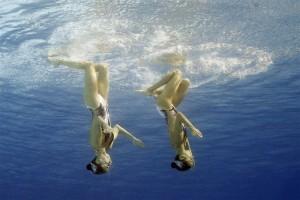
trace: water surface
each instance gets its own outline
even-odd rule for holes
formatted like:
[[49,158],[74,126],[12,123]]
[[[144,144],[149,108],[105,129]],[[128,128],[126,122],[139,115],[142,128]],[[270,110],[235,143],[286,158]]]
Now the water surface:
[[[100,198],[111,199],[299,199],[300,172],[299,147],[300,78],[299,57],[300,3],[295,0],[284,1],[270,0],[223,1],[218,0],[136,1],[85,1],[5,0],[0,3],[0,162],[0,199],[84,199]],[[88,130],[91,116],[83,104],[82,93],[83,73],[78,71],[61,66],[56,67],[47,62],[47,55],[49,51],[74,59],[109,63],[111,84],[110,109],[113,123],[120,123],[144,140],[146,147],[141,150],[133,146],[124,138],[119,138],[112,150],[113,166],[108,175],[94,176],[85,170],[85,165],[91,160],[93,153],[88,144]],[[164,121],[155,110],[153,99],[140,96],[133,90],[148,85],[170,69],[169,64],[161,62],[162,56],[174,52],[185,56],[186,62],[182,68],[183,74],[191,80],[192,88],[179,108],[204,132],[204,139],[189,137],[196,161],[196,167],[188,172],[181,173],[170,169],[170,163],[175,155],[169,144]]]

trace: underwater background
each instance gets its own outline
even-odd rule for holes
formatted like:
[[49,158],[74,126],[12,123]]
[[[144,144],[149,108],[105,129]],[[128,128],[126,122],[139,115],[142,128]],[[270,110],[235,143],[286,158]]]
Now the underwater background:
[[[0,200],[71,199],[196,199],[217,200],[221,199],[266,200],[300,200],[300,88],[300,0],[243,0],[146,0],[92,0],[88,1],[76,0],[53,1],[43,0],[1,0],[0,5]],[[88,142],[88,133],[91,115],[85,107],[82,96],[83,82],[83,72],[62,66],[54,66],[47,61],[48,51],[76,60],[89,60],[109,63],[111,86],[109,99],[112,122],[121,124],[145,142],[145,149],[134,147],[126,138],[120,136],[111,151],[113,166],[108,174],[96,176],[85,170],[85,165],[94,157]],[[189,78],[192,84],[189,93],[179,107],[204,134],[204,139],[189,137],[197,165],[188,172],[179,172],[170,168],[170,164],[175,155],[169,143],[165,122],[156,111],[153,99],[137,94],[135,90],[150,85],[171,68],[167,55],[183,55],[185,62],[181,67],[185,77]]]

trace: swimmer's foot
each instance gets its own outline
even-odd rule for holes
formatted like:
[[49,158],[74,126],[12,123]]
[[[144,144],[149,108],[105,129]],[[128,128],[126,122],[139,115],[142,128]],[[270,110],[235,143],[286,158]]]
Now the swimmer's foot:
[[57,58],[59,57],[57,56],[51,55],[53,56],[48,56],[48,60],[50,63],[54,65],[54,67],[58,67],[61,63],[61,59]]
[[48,53],[48,60],[53,64],[56,66],[60,65],[64,60],[67,60],[61,56],[62,55],[52,53]]
[[152,91],[148,89],[139,89],[135,91],[138,92],[146,96],[153,96],[154,95]]
[[51,53],[48,53],[48,59],[57,58],[59,55]]

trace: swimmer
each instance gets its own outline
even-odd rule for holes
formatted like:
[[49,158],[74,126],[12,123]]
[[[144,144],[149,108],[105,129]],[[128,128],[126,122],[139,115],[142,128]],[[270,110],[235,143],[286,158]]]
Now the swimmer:
[[95,158],[86,166],[87,170],[91,171],[95,174],[99,174],[108,172],[112,162],[110,155],[108,154],[108,150],[111,149],[114,142],[117,138],[119,133],[122,134],[132,141],[133,144],[139,147],[145,147],[142,141],[134,136],[129,132],[118,124],[112,127],[111,125],[108,108],[109,79],[108,70],[108,64],[96,64],[89,62],[85,62],[73,61],[65,59],[60,58],[55,55],[49,55],[48,60],[54,64],[58,64],[67,66],[73,68],[82,69],[85,73],[85,77],[84,92],[83,94],[85,103],[87,107],[92,113],[92,120],[91,127],[89,132],[90,136],[90,142],[91,146],[95,152]]
[[193,167],[195,163],[191,149],[189,143],[187,136],[187,128],[190,129],[192,135],[198,137],[202,138],[203,136],[201,132],[191,123],[183,113],[179,112],[176,108],[182,101],[188,90],[190,83],[188,79],[182,79],[182,75],[179,70],[175,70],[172,72],[167,74],[160,80],[150,87],[146,89],[142,90],[137,90],[147,96],[154,96],[159,110],[165,117],[168,128],[171,146],[176,150],[176,156],[174,160],[171,164],[171,167],[176,169],[180,171],[184,171],[189,169]]

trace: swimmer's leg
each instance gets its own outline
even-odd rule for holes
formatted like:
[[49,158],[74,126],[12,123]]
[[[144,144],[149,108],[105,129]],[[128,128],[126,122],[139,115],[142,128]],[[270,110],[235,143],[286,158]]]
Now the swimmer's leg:
[[190,81],[187,79],[183,79],[185,80],[182,80],[178,87],[176,92],[172,99],[172,104],[176,107],[180,104],[187,93],[188,89],[190,85]]
[[[181,71],[177,70],[175,70],[169,75],[171,75],[168,81],[161,80],[165,82],[164,83],[164,87],[162,92],[160,96],[162,95],[167,98],[171,98],[175,93],[182,79],[181,76]],[[168,75],[167,76],[168,78]],[[158,85],[159,87],[159,84]]]
[[98,91],[98,81],[94,63],[93,65],[89,65],[84,68],[85,72],[84,78],[85,76],[84,85],[84,98],[86,105],[88,105],[90,107],[95,109],[96,108],[99,106]]
[[98,92],[107,102],[109,90],[109,77],[108,64],[104,64],[105,63],[101,64],[96,64],[94,65],[97,72],[97,78]]
[[[75,61],[62,59],[55,56],[53,57],[48,57],[50,61],[59,64],[65,65],[69,67],[74,68],[83,69],[85,72],[84,93],[84,95],[85,103],[92,108],[97,108],[99,104],[98,96],[98,76],[97,78],[96,68],[101,69],[100,64],[98,65],[94,64],[90,62],[82,61]],[[108,86],[107,85],[107,84],[104,80],[104,85]]]
[[59,65],[64,65],[72,68],[81,69],[86,69],[84,68],[92,64],[91,62],[85,61],[75,61],[69,60],[62,58],[57,57],[59,56],[53,56],[49,55],[48,58],[49,61],[54,64]]
[[164,86],[174,78],[174,76],[178,76],[180,73],[180,71],[178,70],[176,70],[172,72],[167,74],[164,76],[157,82],[153,85],[148,88],[144,91],[145,90],[139,90],[145,93],[147,95],[154,95],[157,90],[161,90],[161,86],[162,87]]
[[171,78],[165,85],[160,95],[157,96],[156,101],[157,99],[157,104],[162,108],[166,109],[170,109],[171,104],[173,103],[172,100],[182,80],[181,76],[181,72],[179,70],[175,70],[172,74]]
[[157,96],[156,97],[160,95],[163,91],[163,87],[160,88],[155,90],[153,94],[153,96]]

